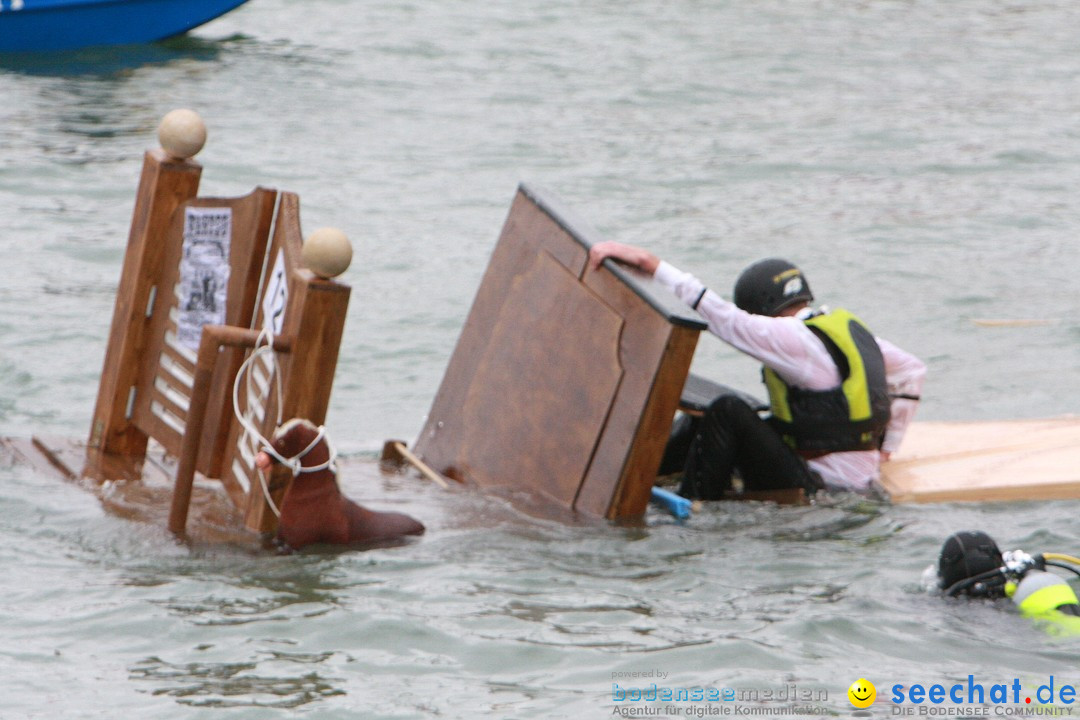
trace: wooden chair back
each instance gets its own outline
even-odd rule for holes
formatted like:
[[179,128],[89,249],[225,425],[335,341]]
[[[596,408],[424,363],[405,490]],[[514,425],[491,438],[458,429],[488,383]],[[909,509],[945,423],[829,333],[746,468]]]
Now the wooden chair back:
[[[140,466],[151,438],[178,461],[174,514],[185,520],[188,501],[179,488],[197,473],[221,481],[233,502],[244,511],[253,530],[273,525],[253,461],[260,441],[242,427],[233,409],[233,385],[238,371],[265,326],[271,327],[282,352],[251,364],[253,393],[240,393],[241,412],[261,435],[270,436],[279,416],[302,415],[320,424],[325,420],[349,295],[348,285],[316,277],[301,266],[302,238],[297,195],[259,187],[241,198],[197,197],[201,166],[190,160],[175,160],[159,150],[146,153],[88,445],[87,475],[104,480],[124,464]],[[287,479],[278,481],[277,493],[283,493]],[[278,385],[280,374],[281,398],[274,391]]]

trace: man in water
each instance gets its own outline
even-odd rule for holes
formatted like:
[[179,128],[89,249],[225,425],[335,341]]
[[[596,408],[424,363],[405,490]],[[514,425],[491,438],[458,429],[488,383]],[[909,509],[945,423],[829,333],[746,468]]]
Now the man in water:
[[590,266],[595,270],[608,257],[644,270],[707,319],[709,330],[733,347],[763,363],[763,372],[770,399],[771,416],[766,419],[737,395],[723,395],[712,402],[692,431],[679,493],[687,498],[720,499],[732,490],[731,476],[737,471],[747,491],[775,490],[791,488],[842,490],[872,493],[882,463],[897,449],[916,409],[927,368],[919,359],[869,332],[863,323],[846,310],[812,309],[813,294],[800,270],[787,261],[772,258],[755,262],[736,281],[733,304],[706,288],[697,278],[668,264],[647,250],[615,242],[600,242],[590,250]]
[[995,600],[1008,597],[1024,616],[1033,620],[1052,635],[1080,635],[1080,601],[1070,585],[1062,578],[1045,570],[1047,565],[1062,567],[1080,575],[1076,565],[1080,560],[1067,555],[1047,553],[1032,556],[1020,550],[1002,554],[994,540],[982,531],[963,531],[951,535],[942,546],[937,565],[929,567],[924,577],[931,580],[927,585],[949,597],[964,597]]

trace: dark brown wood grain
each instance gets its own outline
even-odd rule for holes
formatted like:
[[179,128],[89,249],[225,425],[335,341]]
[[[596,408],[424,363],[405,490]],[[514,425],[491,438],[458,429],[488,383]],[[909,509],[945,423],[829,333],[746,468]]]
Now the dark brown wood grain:
[[645,509],[700,330],[705,326],[695,314],[646,278],[607,263],[595,272],[587,269],[588,249],[599,238],[572,218],[552,196],[523,186],[517,193],[416,446],[416,453],[439,473],[483,487],[522,491],[585,515],[616,518],[640,515]]

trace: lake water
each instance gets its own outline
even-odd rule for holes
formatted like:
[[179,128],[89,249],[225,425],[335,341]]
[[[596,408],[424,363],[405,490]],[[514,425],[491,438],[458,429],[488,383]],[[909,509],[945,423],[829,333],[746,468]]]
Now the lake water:
[[[1078,302],[1080,203],[1080,8],[1067,0],[741,1],[482,3],[255,0],[183,39],[153,46],[0,61],[0,436],[87,436],[140,165],[161,116],[174,107],[194,107],[208,123],[202,194],[239,195],[260,184],[300,193],[304,227],[341,226],[354,242],[353,293],[328,427],[357,470],[344,490],[362,503],[407,511],[427,523],[428,535],[408,546],[367,552],[270,557],[234,545],[178,546],[160,525],[112,515],[92,492],[20,466],[0,465],[0,718],[605,718],[619,708],[612,685],[809,690],[826,696],[811,714],[848,716],[847,686],[865,676],[884,698],[894,683],[1011,682],[1080,682],[1080,641],[1048,637],[1000,608],[942,602],[921,592],[918,577],[950,532],[987,529],[1004,547],[1077,553],[1080,537],[1074,502],[892,507],[844,497],[811,508],[715,503],[682,525],[651,511],[644,527],[571,526],[529,518],[497,499],[441,491],[410,475],[382,476],[373,461],[384,439],[417,437],[519,181],[545,186],[608,237],[645,245],[725,292],[748,261],[776,253],[801,263],[820,301],[855,309],[877,332],[926,359],[930,368],[919,420],[980,420],[1061,415],[1080,409]],[[758,390],[758,369],[711,337],[700,342],[694,371],[748,390]],[[686,718],[724,703],[680,702],[670,707]],[[1029,327],[985,327],[983,318],[1046,321]]]

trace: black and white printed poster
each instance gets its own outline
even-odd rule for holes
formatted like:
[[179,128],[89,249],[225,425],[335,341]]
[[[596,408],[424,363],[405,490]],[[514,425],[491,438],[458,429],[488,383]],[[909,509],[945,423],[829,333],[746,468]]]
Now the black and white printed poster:
[[198,350],[202,328],[205,324],[224,324],[226,316],[227,289],[230,273],[229,259],[230,255],[232,212],[230,208],[190,207],[186,209],[182,255],[180,269],[180,287],[178,329],[178,340],[184,346],[194,350]]

